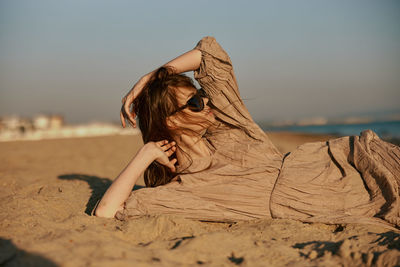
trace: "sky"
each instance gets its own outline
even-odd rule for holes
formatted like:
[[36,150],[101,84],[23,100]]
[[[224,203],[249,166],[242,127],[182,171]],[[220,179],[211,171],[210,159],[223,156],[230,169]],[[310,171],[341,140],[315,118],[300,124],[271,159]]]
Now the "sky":
[[68,123],[82,123],[96,121],[107,121],[118,122],[122,98],[140,77],[185,52],[192,49],[203,36],[214,36],[229,55],[232,61],[242,97],[254,119],[259,122],[294,120],[316,117],[334,117],[400,113],[400,2],[395,0],[374,1],[370,0],[329,0],[229,1],[177,1],[106,1],[70,0],[66,1],[42,0],[1,0],[0,8],[0,116],[17,115],[30,117],[40,113],[63,115]]

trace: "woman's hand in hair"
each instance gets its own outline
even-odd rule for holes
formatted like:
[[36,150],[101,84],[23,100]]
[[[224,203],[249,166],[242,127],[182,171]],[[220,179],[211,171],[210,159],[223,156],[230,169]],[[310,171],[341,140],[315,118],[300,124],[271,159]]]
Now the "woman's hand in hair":
[[169,168],[172,172],[176,172],[176,168],[175,165],[177,161],[177,159],[175,158],[171,160],[169,158],[171,155],[175,153],[176,149],[176,145],[175,141],[170,142],[167,140],[161,140],[163,141],[153,142],[148,142],[146,145],[151,152],[154,156],[155,161]]
[[126,125],[126,119],[135,129],[136,125],[136,118],[135,120],[136,115],[135,110],[133,106],[134,101],[138,95],[139,95],[150,78],[154,71],[143,76],[133,87],[122,99],[122,104],[120,113],[120,117],[122,125],[125,129]]
[[[151,77],[157,70],[157,69],[143,76],[133,87],[126,96],[122,98],[122,105],[120,115],[121,122],[123,127],[126,128],[126,119],[134,127],[136,127],[136,122],[135,118],[136,116],[134,108],[132,107],[135,99],[141,92],[146,83],[148,82]],[[189,71],[193,71],[199,68],[200,66],[202,55],[201,51],[197,49],[193,49],[177,57],[163,65],[165,67],[169,67],[175,70],[173,71],[178,74]]]
[[133,89],[131,89],[128,94],[124,97],[122,99],[122,105],[120,113],[120,117],[123,128],[127,127],[126,126],[126,124],[125,120],[128,120],[132,127],[136,127],[136,122],[135,118],[136,116],[133,106],[131,110],[131,107],[133,104],[134,99],[133,94]]
[[135,99],[139,94],[143,88],[143,84],[142,79],[140,81],[136,83],[133,87],[122,99],[122,104],[120,113],[120,117],[122,125],[125,129],[126,125],[125,119],[126,120],[135,128],[136,126],[136,121],[135,119],[136,115],[135,110],[133,106],[133,103]]

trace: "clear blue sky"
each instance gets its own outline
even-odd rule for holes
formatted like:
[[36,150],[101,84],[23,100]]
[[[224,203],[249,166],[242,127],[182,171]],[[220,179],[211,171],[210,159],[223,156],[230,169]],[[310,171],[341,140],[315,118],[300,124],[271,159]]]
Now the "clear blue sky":
[[400,111],[400,1],[390,0],[376,1],[364,0],[220,1],[106,1],[1,0],[0,8],[0,116],[15,114],[27,116],[42,112],[63,114],[68,122],[105,121],[118,121],[121,98],[141,76],[182,53],[192,49],[203,36],[213,35],[225,49],[232,59],[242,96],[255,120],[262,121],[296,119],[319,116],[330,117]]

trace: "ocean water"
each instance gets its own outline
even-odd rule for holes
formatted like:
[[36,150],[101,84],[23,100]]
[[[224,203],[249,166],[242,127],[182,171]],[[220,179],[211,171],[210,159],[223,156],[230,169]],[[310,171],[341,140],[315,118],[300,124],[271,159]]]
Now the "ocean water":
[[264,125],[259,125],[266,131],[288,131],[308,133],[327,134],[332,134],[340,136],[344,136],[359,135],[363,131],[369,129],[377,133],[380,138],[385,139],[400,139],[400,121],[388,121],[386,122],[376,122],[357,124],[339,124],[319,125],[299,126],[295,125],[289,126],[281,126],[277,127]]

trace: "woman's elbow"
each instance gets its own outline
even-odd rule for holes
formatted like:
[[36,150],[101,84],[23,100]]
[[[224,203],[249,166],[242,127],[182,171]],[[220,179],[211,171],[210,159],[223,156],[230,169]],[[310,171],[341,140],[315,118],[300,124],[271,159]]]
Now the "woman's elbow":
[[95,209],[94,214],[94,215],[98,217],[109,218],[114,218],[115,215],[117,211],[117,209],[108,207],[106,206],[100,206],[100,205]]

